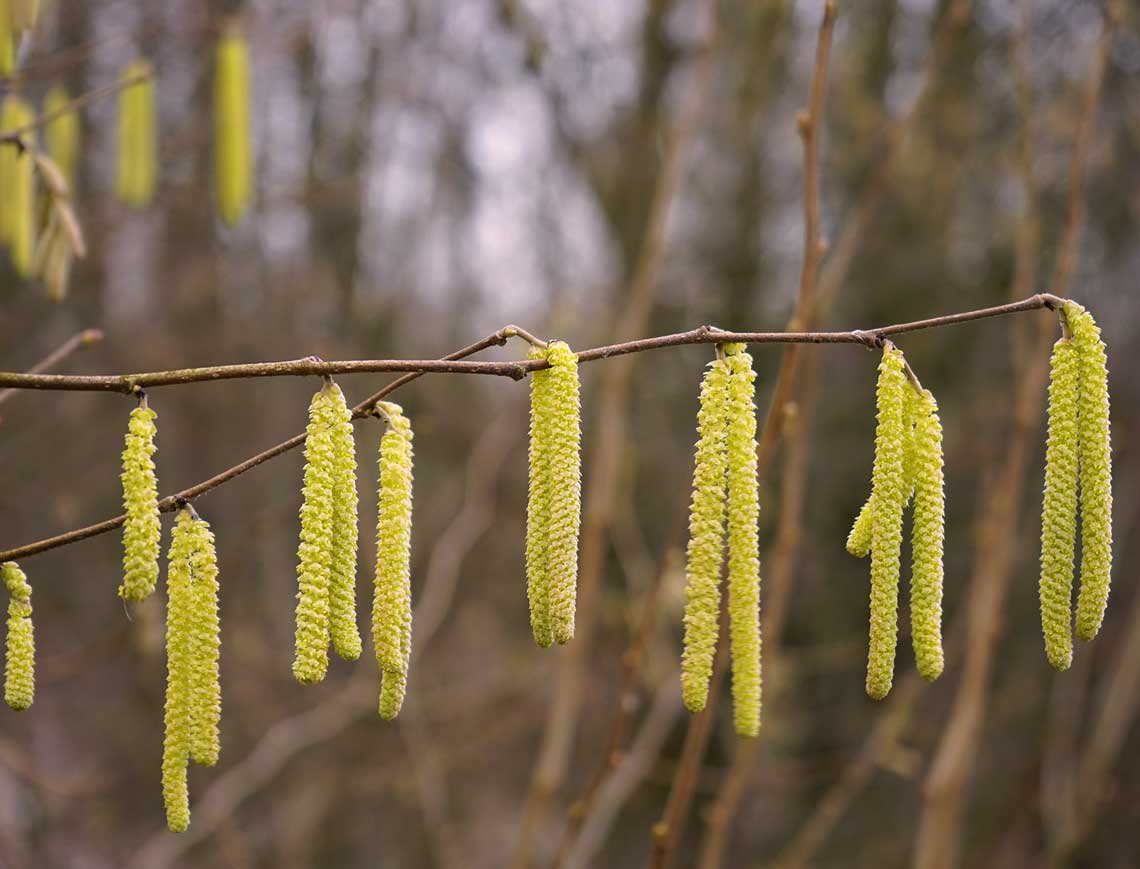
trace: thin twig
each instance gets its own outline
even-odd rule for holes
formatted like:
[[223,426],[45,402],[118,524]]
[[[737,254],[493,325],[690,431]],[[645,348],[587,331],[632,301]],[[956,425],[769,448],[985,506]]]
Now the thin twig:
[[[74,335],[28,370],[28,374],[35,375],[44,373],[57,366],[74,352],[80,348],[92,345],[103,340],[104,334],[100,329],[86,329]],[[11,398],[17,390],[9,388],[0,391],[0,404]]]

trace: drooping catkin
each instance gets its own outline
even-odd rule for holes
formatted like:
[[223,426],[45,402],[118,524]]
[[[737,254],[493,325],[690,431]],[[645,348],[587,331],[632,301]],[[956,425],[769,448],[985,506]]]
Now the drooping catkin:
[[385,402],[377,405],[387,419],[388,427],[381,439],[379,454],[379,504],[377,527],[377,555],[372,620],[373,646],[382,675],[379,712],[382,718],[391,719],[397,715],[403,702],[410,660],[412,617],[410,581],[410,545],[412,525],[413,452],[413,434],[410,422],[397,404]]
[[695,451],[692,496],[689,517],[690,538],[687,548],[685,626],[681,673],[682,696],[687,710],[698,712],[705,708],[718,637],[721,574],[724,554],[727,456],[729,366],[726,359],[719,358],[710,364],[701,384],[698,418],[698,438]]
[[333,508],[335,455],[332,420],[335,415],[329,390],[323,387],[311,399],[304,451],[306,461],[302,494],[300,542],[298,548],[298,600],[295,616],[295,655],[292,672],[299,683],[308,684],[320,682],[327,672],[330,624],[331,546],[334,516]]
[[[45,136],[48,153],[60,170],[69,188],[70,192],[74,193],[75,174],[79,151],[80,137],[80,120],[76,111],[68,110],[61,113],[48,122],[45,129]],[[61,86],[55,86],[49,90],[45,98],[44,107],[45,114],[53,114],[62,110],[72,100]]]
[[531,397],[530,476],[526,549],[529,599],[533,634],[539,646],[569,642],[574,636],[577,575],[577,553],[581,514],[580,451],[580,388],[576,357],[565,342],[553,341],[546,348],[533,350],[529,358],[544,358],[550,362],[550,368],[533,372]]
[[167,681],[164,722],[165,730],[162,766],[162,786],[168,827],[173,833],[187,830],[190,818],[187,778],[187,768],[191,746],[191,715],[195,693],[193,684],[192,613],[194,608],[191,571],[197,536],[194,517],[190,509],[182,508],[175,521],[168,555],[166,644],[167,660]]
[[891,342],[886,342],[883,349],[876,394],[878,418],[872,479],[872,523],[870,625],[866,691],[873,699],[882,699],[889,692],[892,682],[897,633],[897,611],[903,507],[906,495],[904,475],[905,421],[905,392],[907,384],[902,353]]
[[356,486],[356,461],[351,412],[339,387],[334,383],[328,387],[333,455],[333,511],[330,574],[330,632],[334,650],[344,660],[353,661],[358,659],[362,651],[362,643],[357,624],[356,599],[356,572],[358,537],[358,498]]
[[126,517],[123,527],[123,581],[118,590],[119,595],[126,600],[143,601],[154,591],[158,578],[161,528],[155,467],[152,457],[155,452],[156,413],[146,405],[145,400],[131,412],[122,457],[122,499]]
[[195,517],[187,533],[191,535],[192,553],[190,557],[190,611],[188,616],[191,690],[189,751],[191,759],[200,765],[211,766],[216,765],[220,752],[220,731],[221,702],[219,665],[220,657],[220,629],[218,599],[219,591],[217,559],[213,534],[208,523],[199,517]]
[[129,65],[122,74],[122,80],[133,80],[133,83],[123,88],[119,97],[118,154],[117,195],[125,204],[140,209],[149,204],[153,195],[157,170],[156,161],[157,139],[155,93],[153,69],[146,60],[137,60]]
[[214,104],[215,120],[215,164],[218,205],[221,217],[229,225],[235,225],[245,212],[250,196],[252,166],[250,132],[250,74],[248,48],[237,23],[232,21],[218,43],[216,58]]
[[[4,190],[3,201],[0,205],[0,241],[8,247],[10,260],[14,271],[22,277],[30,277],[35,246],[35,232],[36,216],[34,163],[27,149],[35,147],[35,132],[30,130],[22,135],[23,149],[10,146],[0,147],[0,190]],[[4,102],[0,118],[1,132],[9,132],[23,128],[34,121],[34,113],[29,105],[19,97],[9,96]]]
[[0,0],[0,76],[9,76],[13,73],[15,66],[15,53],[14,35],[11,17],[10,0]]
[[914,492],[914,511],[912,519],[912,571],[910,589],[912,640],[918,671],[923,678],[933,681],[941,674],[944,664],[941,631],[943,585],[943,558],[945,505],[942,430],[937,403],[930,391],[924,389],[920,395],[912,388],[908,391],[918,396],[914,418],[913,443],[906,463]]
[[34,701],[34,627],[32,619],[31,588],[24,573],[15,562],[7,562],[0,566],[0,572],[10,597],[8,606],[5,681],[5,700],[8,706],[17,711],[27,710]]
[[751,358],[742,345],[725,345],[730,372],[728,389],[727,480],[728,587],[735,731],[742,737],[755,737],[759,733],[761,710],[761,646],[759,600],[760,585],[758,543],[758,493],[754,391],[755,374]]
[[1048,409],[1048,425],[1042,517],[1039,595],[1042,626],[1047,657],[1051,665],[1058,670],[1067,670],[1072,663],[1072,590],[1078,492],[1079,443],[1078,420],[1078,401],[1080,382],[1079,350],[1072,340],[1063,337],[1055,343],[1051,358]]
[[1067,302],[1064,308],[1078,352],[1080,376],[1078,424],[1082,554],[1081,558],[1080,585],[1076,613],[1076,636],[1083,641],[1092,640],[1100,630],[1109,594],[1112,560],[1112,483],[1110,419],[1106,349],[1098,328],[1090,313],[1077,303]]

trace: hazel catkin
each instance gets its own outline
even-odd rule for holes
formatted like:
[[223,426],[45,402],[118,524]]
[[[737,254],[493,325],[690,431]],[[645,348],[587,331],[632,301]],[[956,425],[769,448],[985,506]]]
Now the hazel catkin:
[[220,215],[226,224],[234,225],[240,221],[247,207],[250,195],[252,168],[250,128],[250,73],[248,48],[237,22],[231,22],[218,42],[216,53],[215,86],[214,94],[215,138],[214,142],[217,201]]
[[866,691],[874,699],[881,699],[888,694],[892,683],[897,633],[897,613],[902,517],[905,497],[904,464],[905,430],[905,390],[907,386],[902,353],[891,342],[885,342],[880,363],[876,397],[878,417],[872,479],[873,512],[872,516],[870,623]]
[[153,196],[157,169],[156,164],[157,136],[155,93],[153,69],[147,61],[140,59],[130,64],[122,73],[122,80],[132,80],[132,83],[123,88],[119,97],[117,195],[122,202],[134,208],[143,208],[149,204]]
[[334,383],[328,387],[329,408],[333,461],[333,516],[331,525],[329,613],[330,633],[333,647],[342,660],[357,661],[362,651],[362,643],[357,624],[356,601],[356,573],[358,538],[358,498],[356,486],[356,463],[351,411],[340,388]]
[[917,397],[911,446],[909,453],[907,473],[914,491],[914,510],[912,520],[912,571],[910,589],[912,640],[918,671],[923,678],[932,681],[940,675],[944,666],[941,630],[943,584],[943,559],[945,508],[942,430],[937,404],[930,390],[910,389]]
[[45,114],[55,116],[45,126],[45,136],[48,153],[60,170],[68,186],[70,192],[74,194],[75,173],[78,159],[81,129],[79,116],[74,109],[61,112],[72,100],[62,87],[56,86],[49,90],[45,98],[44,107]]
[[1080,382],[1077,426],[1078,430],[1082,552],[1080,572],[1080,587],[1076,610],[1076,637],[1084,642],[1093,639],[1100,629],[1109,595],[1112,561],[1112,484],[1110,414],[1106,349],[1098,327],[1089,312],[1076,303],[1067,302],[1064,308],[1078,353]]
[[34,627],[32,619],[31,588],[24,573],[15,562],[5,562],[0,568],[0,574],[9,594],[6,647],[5,690],[5,703],[15,711],[26,711],[34,701]]
[[187,767],[191,746],[191,713],[194,699],[192,633],[191,614],[193,610],[191,567],[197,536],[193,514],[188,508],[182,508],[175,521],[168,556],[166,641],[167,663],[167,682],[164,721],[165,730],[162,765],[162,785],[168,828],[173,832],[182,832],[188,828],[190,817],[187,776]]
[[161,524],[157,499],[158,495],[154,461],[156,428],[155,421],[157,414],[147,406],[145,399],[131,412],[122,457],[122,500],[126,516],[123,527],[123,581],[118,590],[119,595],[126,600],[139,602],[147,598],[155,589],[159,571]]
[[725,345],[730,374],[728,389],[728,429],[726,441],[727,466],[728,606],[730,622],[734,724],[737,735],[754,738],[759,733],[761,710],[761,646],[759,600],[760,587],[758,541],[758,494],[754,389],[755,374],[751,358],[742,345]]
[[[27,149],[35,147],[35,132],[29,131],[21,135],[23,146],[19,148],[8,145],[0,147],[0,189],[5,191],[0,206],[0,242],[8,247],[12,268],[21,277],[31,276],[35,244],[36,209],[34,163]],[[0,115],[0,132],[8,133],[25,127],[34,121],[34,112],[24,100],[10,95],[4,100]]]
[[377,551],[372,618],[373,643],[377,661],[382,673],[379,713],[385,720],[397,716],[403,702],[410,660],[412,619],[410,579],[410,547],[412,524],[413,453],[411,424],[398,405],[384,401],[378,407],[387,419],[388,427],[381,439],[379,454],[379,500],[376,538]]
[[687,710],[697,713],[705,708],[719,631],[720,587],[724,551],[727,456],[729,366],[726,359],[719,358],[710,363],[701,385],[698,418],[698,438],[695,450],[692,496],[689,517],[689,538],[686,563],[686,601],[684,617],[684,640],[681,673],[682,696]]
[[188,615],[191,695],[189,749],[191,759],[200,765],[211,766],[216,765],[220,752],[220,732],[221,701],[219,664],[220,660],[220,639],[218,566],[213,534],[207,521],[195,516],[188,532],[191,536],[190,575],[190,611]]

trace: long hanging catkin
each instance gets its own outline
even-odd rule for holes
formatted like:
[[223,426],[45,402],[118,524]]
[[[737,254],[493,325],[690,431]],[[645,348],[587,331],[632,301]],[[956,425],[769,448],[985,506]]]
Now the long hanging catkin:
[[1078,352],[1080,375],[1078,426],[1082,550],[1079,593],[1076,612],[1076,636],[1083,641],[1093,640],[1101,627],[1109,593],[1112,561],[1112,484],[1110,418],[1106,349],[1098,328],[1090,313],[1075,302],[1067,302],[1064,307]]
[[9,76],[13,73],[15,66],[15,53],[14,36],[11,19],[10,0],[0,0],[0,76]]
[[905,395],[907,384],[902,353],[890,342],[885,341],[876,392],[878,418],[872,481],[873,514],[872,519],[870,623],[866,692],[874,699],[882,699],[889,692],[892,682],[897,633],[897,610],[903,511],[906,494],[904,477]]
[[48,153],[60,170],[71,192],[74,193],[75,172],[78,158],[80,138],[80,123],[78,114],[73,110],[61,111],[72,100],[61,86],[55,86],[49,90],[45,98],[44,109],[45,114],[54,116],[45,127],[45,136]]
[[215,163],[217,198],[220,215],[225,223],[233,225],[240,221],[248,205],[251,183],[250,103],[250,76],[248,48],[236,21],[230,23],[217,46],[214,96],[215,130]]
[[193,610],[191,567],[197,536],[193,514],[188,508],[182,508],[175,521],[168,557],[166,646],[167,656],[167,683],[164,720],[165,728],[162,767],[162,786],[168,827],[173,833],[187,830],[190,818],[187,778],[187,767],[191,746],[190,718],[194,699],[191,614]]
[[[34,165],[27,148],[35,148],[35,133],[30,131],[23,134],[24,149],[6,146],[0,149],[0,190],[4,191],[0,208],[0,241],[8,247],[11,264],[15,272],[22,277],[30,277],[35,246],[35,233],[36,215]],[[34,112],[23,99],[9,96],[4,102],[0,117],[0,132],[10,132],[25,127],[34,121]]]
[[403,702],[410,660],[412,617],[410,581],[410,546],[412,522],[413,453],[411,424],[397,404],[383,402],[377,406],[387,419],[388,427],[381,439],[379,454],[379,508],[377,526],[377,555],[372,620],[373,646],[382,675],[379,711],[382,718],[391,719],[397,715]]
[[122,74],[122,80],[137,80],[122,89],[119,99],[118,155],[117,195],[125,204],[137,208],[145,207],[151,201],[155,185],[157,136],[154,80],[152,66],[146,60],[137,60],[129,65]]
[[724,552],[727,455],[729,365],[726,359],[719,358],[710,363],[701,385],[698,418],[698,438],[695,451],[693,487],[689,518],[690,539],[687,548],[685,626],[681,673],[682,696],[687,710],[698,712],[705,708],[718,635],[721,575]]
[[145,398],[131,413],[122,456],[122,499],[126,517],[123,527],[123,581],[118,590],[119,595],[126,600],[143,601],[154,591],[158,579],[159,567],[161,524],[157,498],[157,484],[152,456],[155,451],[156,413],[148,407]]
[[534,349],[529,357],[549,360],[550,368],[533,372],[531,392],[530,474],[526,542],[528,593],[534,637],[539,646],[569,642],[574,636],[577,574],[577,552],[581,515],[580,452],[580,388],[576,357],[565,342],[553,341],[544,349]]
[[344,660],[353,661],[361,657],[362,643],[357,624],[356,603],[356,572],[358,537],[358,498],[356,486],[356,461],[351,412],[339,387],[333,384],[328,387],[333,459],[333,510],[331,547],[329,604],[330,610],[330,632],[334,650]]
[[932,681],[941,674],[944,664],[941,631],[943,585],[943,557],[945,508],[942,433],[937,404],[930,390],[923,390],[920,395],[912,388],[908,391],[918,396],[914,420],[913,442],[906,463],[914,491],[914,511],[912,521],[912,572],[910,588],[912,639],[917,669],[922,677]]
[[728,390],[727,481],[728,586],[735,730],[740,736],[755,737],[759,733],[761,708],[761,643],[759,610],[758,499],[756,425],[754,399],[754,374],[751,357],[741,345],[725,345],[730,372]]
[[1051,665],[1058,670],[1067,670],[1072,663],[1072,589],[1078,491],[1079,442],[1078,423],[1078,401],[1080,381],[1079,349],[1073,340],[1063,338],[1057,341],[1052,352],[1048,408],[1048,427],[1042,517],[1039,595],[1042,626],[1047,657]]
[[32,589],[23,572],[15,562],[7,562],[0,566],[0,573],[10,596],[8,607],[5,682],[5,703],[14,710],[21,711],[30,708],[34,699],[34,630],[30,598]]
[[301,526],[298,550],[298,600],[295,616],[295,655],[292,672],[299,683],[308,684],[320,682],[327,672],[330,622],[331,546],[334,512],[333,506],[335,455],[332,428],[335,413],[329,388],[322,388],[311,400],[304,452],[306,461],[300,512]]
[[200,765],[211,766],[216,765],[220,752],[220,732],[221,701],[219,665],[220,653],[220,627],[218,605],[219,586],[217,560],[213,534],[208,523],[195,515],[188,532],[191,536],[192,552],[190,558],[190,612],[188,616],[191,687],[189,752],[192,760]]

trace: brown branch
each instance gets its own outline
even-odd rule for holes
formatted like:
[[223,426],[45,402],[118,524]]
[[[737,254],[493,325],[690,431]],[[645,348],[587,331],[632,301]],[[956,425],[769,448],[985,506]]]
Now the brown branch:
[[[102,331],[97,329],[87,329],[74,335],[26,372],[31,375],[41,374],[58,365],[77,350],[102,341],[104,336]],[[17,390],[9,388],[0,391],[0,404],[11,398]]]

